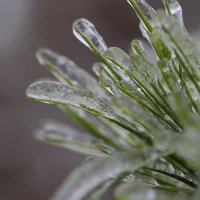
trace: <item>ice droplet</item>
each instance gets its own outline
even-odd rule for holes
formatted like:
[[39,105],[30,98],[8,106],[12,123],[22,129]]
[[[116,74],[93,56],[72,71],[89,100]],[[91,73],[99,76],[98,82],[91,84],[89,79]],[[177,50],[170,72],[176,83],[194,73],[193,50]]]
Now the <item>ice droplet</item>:
[[77,20],[73,23],[73,32],[76,37],[85,45],[93,51],[94,51],[93,47],[94,47],[102,54],[104,54],[107,49],[107,45],[106,45],[104,40],[103,39],[96,30],[94,25],[89,21],[86,19],[82,18]]

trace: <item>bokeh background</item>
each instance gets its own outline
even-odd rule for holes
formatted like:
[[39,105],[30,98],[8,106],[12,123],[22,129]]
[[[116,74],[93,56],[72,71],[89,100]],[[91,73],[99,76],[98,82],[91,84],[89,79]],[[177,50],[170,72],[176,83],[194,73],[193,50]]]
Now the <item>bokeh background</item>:
[[[138,28],[138,20],[130,6],[126,2],[126,0],[21,0],[0,0],[0,199],[5,200],[47,200],[55,190],[70,172],[76,166],[80,163],[83,157],[75,153],[44,144],[34,139],[32,132],[37,122],[43,118],[53,118],[70,123],[74,126],[77,126],[52,106],[42,104],[30,101],[25,98],[26,87],[37,78],[51,75],[46,71],[37,63],[34,55],[36,50],[41,47],[48,47],[61,53],[76,61],[79,65],[91,72],[91,66],[93,62],[97,60],[90,51],[78,42],[72,33],[71,26],[74,20],[81,17],[85,17],[93,22],[109,46],[118,46],[127,51],[131,40],[140,36],[140,32]],[[196,0],[181,0],[183,7],[186,25],[189,30],[198,30],[200,15],[199,9],[200,1]],[[149,0],[148,2],[157,7],[161,7],[161,0]]]

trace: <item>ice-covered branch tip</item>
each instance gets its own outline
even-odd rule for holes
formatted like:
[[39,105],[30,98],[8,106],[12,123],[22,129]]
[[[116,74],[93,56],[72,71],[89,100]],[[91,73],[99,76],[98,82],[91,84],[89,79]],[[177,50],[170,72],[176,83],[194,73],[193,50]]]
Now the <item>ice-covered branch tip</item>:
[[42,48],[37,51],[36,56],[40,64],[44,66],[46,68],[61,82],[67,85],[68,86],[72,86],[78,88],[85,88],[89,90],[94,92],[98,96],[104,97],[105,95],[99,86],[96,79],[80,67],[74,62],[65,56],[59,54],[49,49],[45,48]]
[[139,18],[141,22],[148,32],[152,32],[153,30],[152,24],[151,23],[152,19],[156,12],[155,11],[145,0],[127,0],[130,5],[132,6]]
[[96,53],[104,54],[107,49],[107,46],[105,42],[101,36],[99,34],[95,28],[95,26],[89,21],[86,19],[82,18],[77,20],[73,23],[73,32],[76,37],[85,45],[90,48],[90,49]]
[[[94,192],[88,199],[92,200],[96,192],[106,185],[106,181],[110,181],[118,187],[118,183],[130,181],[131,187],[124,185],[115,193],[116,200],[125,199],[129,200],[138,199],[179,199],[186,200],[194,194],[199,186],[198,175],[200,164],[199,160],[200,154],[199,120],[200,108],[200,88],[199,84],[200,76],[200,54],[195,44],[183,25],[182,10],[177,0],[163,0],[165,11],[156,11],[144,0],[127,0],[136,12],[140,19],[140,27],[143,34],[147,39],[155,55],[151,58],[140,41],[134,40],[131,44],[131,50],[129,54],[117,47],[108,47],[91,22],[85,19],[77,19],[73,25],[73,31],[76,37],[91,50],[102,61],[93,65],[93,69],[97,76],[97,80],[78,66],[68,58],[48,49],[40,49],[37,53],[37,60],[44,66],[57,78],[59,82],[48,81],[43,79],[29,86],[27,90],[27,96],[32,99],[46,103],[53,104],[71,118],[80,124],[83,128],[80,133],[66,125],[53,121],[42,124],[36,132],[36,136],[40,140],[92,156],[90,160],[72,173],[55,196],[55,200],[80,200]],[[138,181],[151,188],[135,188],[133,183]],[[129,174],[135,177],[128,179]],[[97,198],[102,198],[102,192]],[[104,191],[109,187],[105,186]],[[196,200],[199,199],[199,193]]]
[[183,17],[183,15],[182,8],[177,0],[163,0],[164,6],[165,4],[166,11],[168,14],[174,16],[180,24],[182,26],[184,26]]
[[112,109],[100,100],[91,92],[87,90],[83,90],[72,88],[69,87],[64,84],[58,82],[46,81],[39,81],[29,86],[26,93],[27,97],[40,101],[48,103],[57,104],[64,104],[69,105],[83,109],[88,111],[94,114],[102,116],[111,119],[115,119],[115,114]]

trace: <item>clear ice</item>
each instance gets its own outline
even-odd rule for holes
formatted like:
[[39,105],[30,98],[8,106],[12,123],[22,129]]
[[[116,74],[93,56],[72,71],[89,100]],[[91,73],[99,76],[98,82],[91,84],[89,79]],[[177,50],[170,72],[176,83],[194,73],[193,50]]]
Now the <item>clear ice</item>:
[[73,32],[76,37],[84,44],[92,50],[93,50],[89,44],[87,40],[89,40],[90,43],[102,54],[104,54],[107,49],[107,46],[105,42],[101,36],[99,34],[95,28],[95,26],[89,21],[86,19],[82,18],[77,20],[76,20],[73,25]]

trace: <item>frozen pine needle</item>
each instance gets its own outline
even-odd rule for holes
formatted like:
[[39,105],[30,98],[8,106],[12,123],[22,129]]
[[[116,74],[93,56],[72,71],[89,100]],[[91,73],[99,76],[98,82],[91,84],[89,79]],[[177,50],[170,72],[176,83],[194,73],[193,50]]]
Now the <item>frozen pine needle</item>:
[[97,77],[93,77],[68,58],[49,49],[44,48],[37,51],[36,56],[40,64],[49,70],[55,77],[57,81],[42,79],[30,85],[26,92],[27,97],[34,100],[54,105],[82,126],[81,132],[65,124],[51,120],[42,121],[34,133],[35,137],[42,141],[78,152],[87,156],[87,160],[79,168],[75,169],[53,196],[51,200],[97,200],[104,199],[104,194],[112,188],[114,200],[177,200],[200,199],[199,175],[200,169],[200,115],[200,53],[196,44],[184,26],[182,8],[177,0],[163,0],[165,11],[156,11],[144,0],[128,0],[128,3],[132,6],[140,20],[140,26],[142,33],[147,39],[152,49],[151,57],[140,40],[134,39],[131,43],[131,51],[127,53],[117,47],[108,47],[91,22],[84,18],[76,20],[73,25],[74,35],[96,55],[100,61],[94,64],[92,68]]

